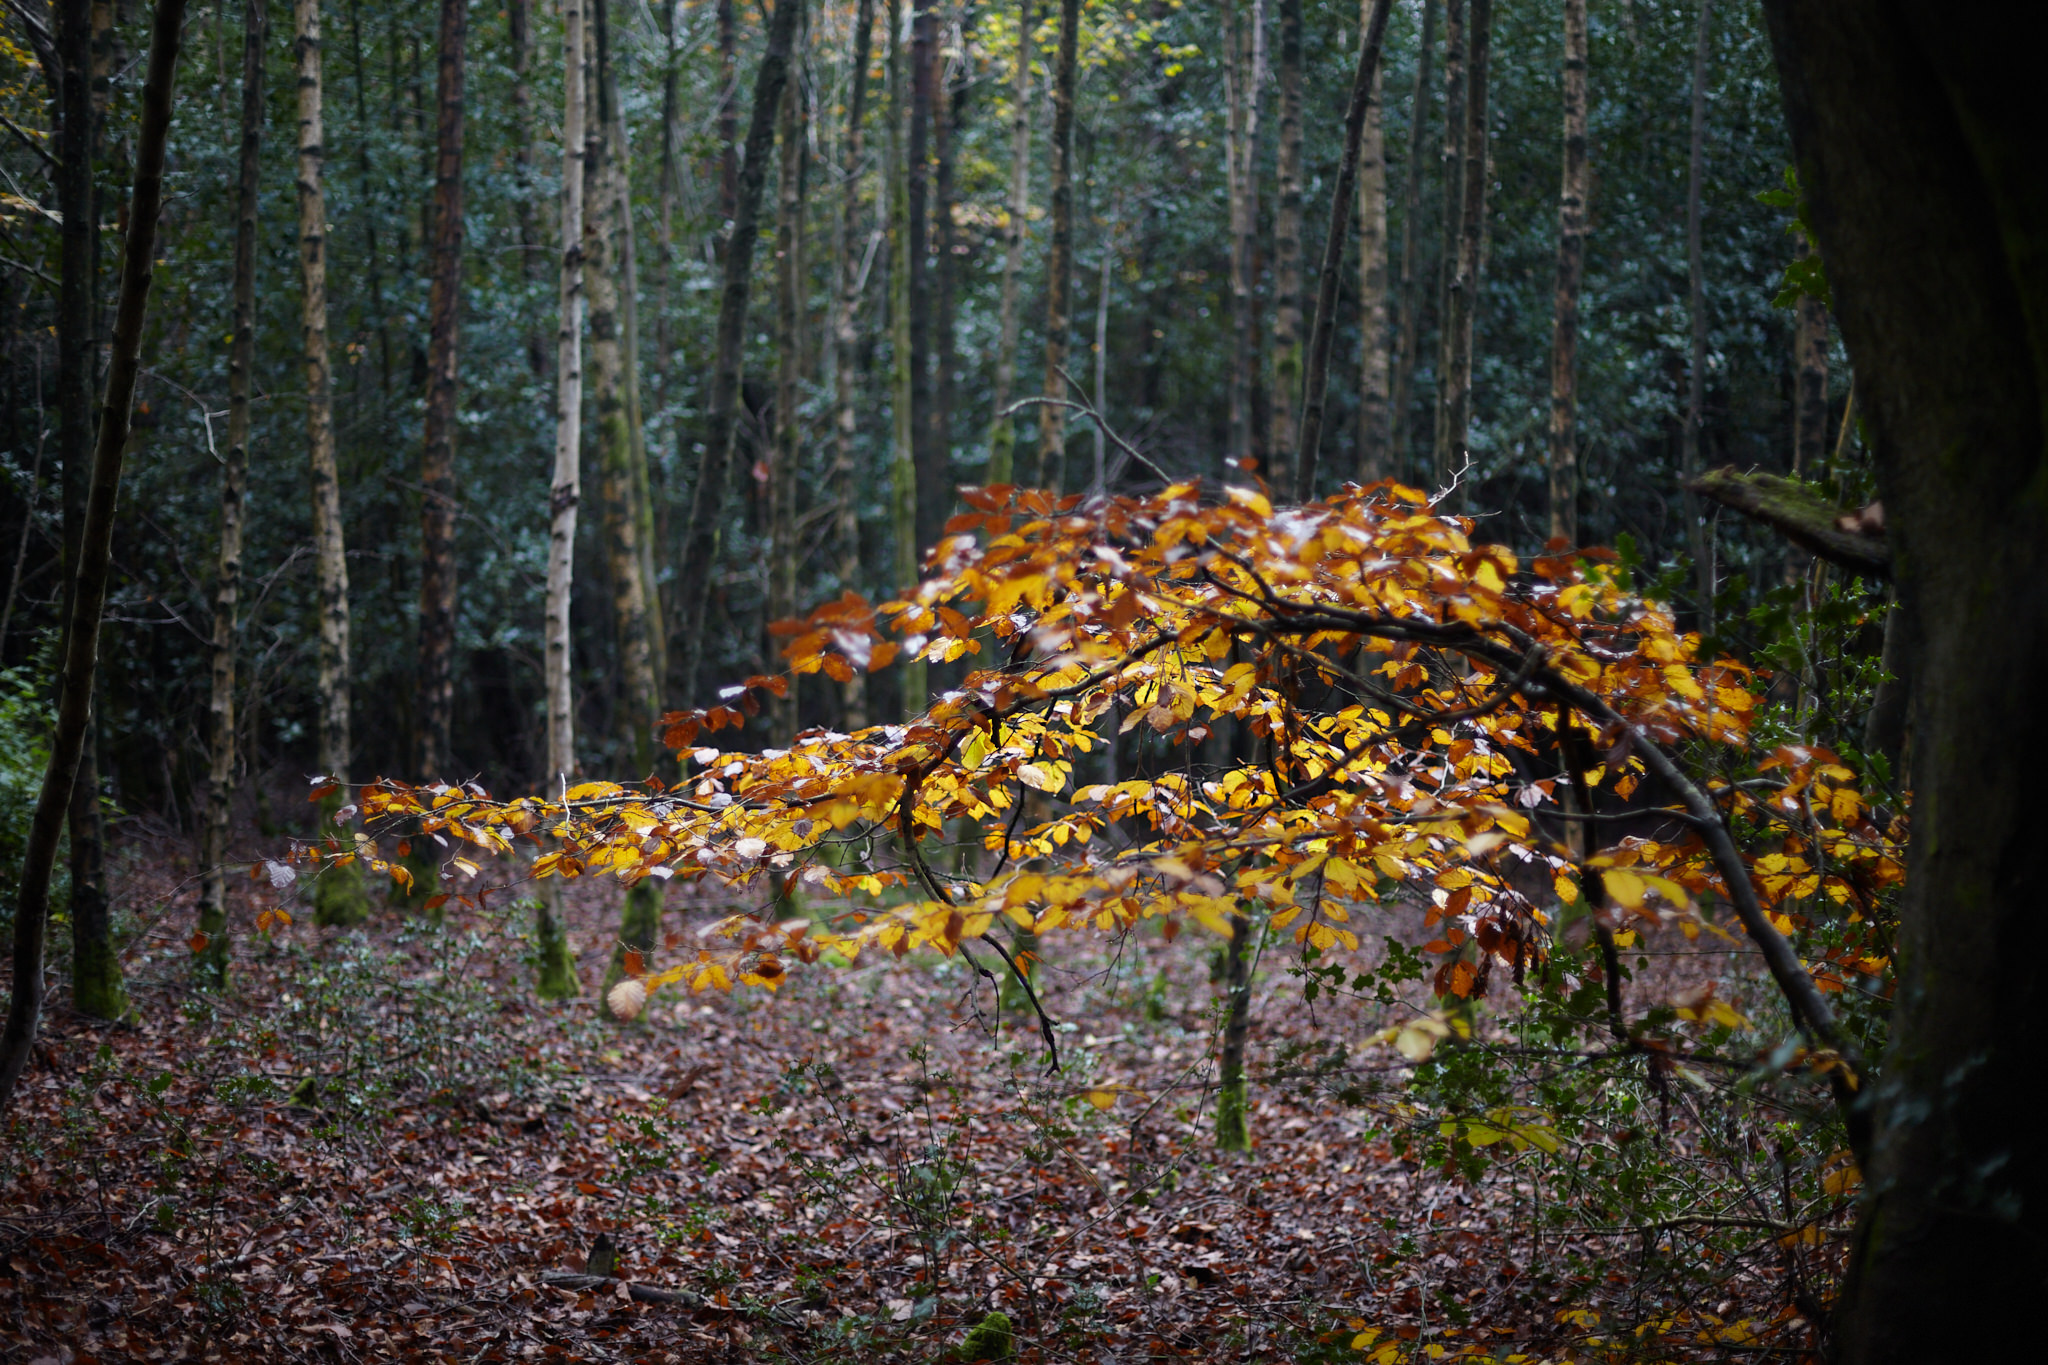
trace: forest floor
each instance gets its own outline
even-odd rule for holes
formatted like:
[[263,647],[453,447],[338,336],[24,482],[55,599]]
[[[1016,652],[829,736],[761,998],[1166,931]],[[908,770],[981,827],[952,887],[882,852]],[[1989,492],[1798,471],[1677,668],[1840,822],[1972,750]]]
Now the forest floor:
[[[1009,1314],[1022,1361],[1575,1359],[1572,1305],[1585,1297],[1559,1249],[1532,1242],[1528,1187],[1510,1176],[1474,1183],[1403,1160],[1373,1135],[1373,1115],[1276,1080],[1308,1065],[1288,1044],[1362,1042],[1385,1021],[1355,1004],[1313,1008],[1271,953],[1256,987],[1251,1153],[1220,1153],[1214,1140],[1215,941],[1205,935],[1055,938],[1042,975],[1062,1068],[1049,1075],[1039,1036],[959,961],[919,960],[796,969],[779,992],[659,993],[630,1026],[600,1018],[596,993],[613,945],[617,888],[576,886],[566,909],[586,996],[560,1005],[535,1001],[512,906],[447,907],[445,924],[386,909],[360,930],[316,929],[307,913],[261,937],[248,931],[268,887],[244,884],[231,991],[210,995],[189,985],[190,888],[174,841],[139,839],[123,859],[122,903],[157,907],[127,958],[135,1017],[118,1027],[77,1016],[59,988],[9,1130],[0,1200],[0,1360],[942,1361],[992,1308]],[[672,899],[671,950],[712,917]],[[601,1236],[616,1248],[612,1277],[556,1280],[602,1267]]]

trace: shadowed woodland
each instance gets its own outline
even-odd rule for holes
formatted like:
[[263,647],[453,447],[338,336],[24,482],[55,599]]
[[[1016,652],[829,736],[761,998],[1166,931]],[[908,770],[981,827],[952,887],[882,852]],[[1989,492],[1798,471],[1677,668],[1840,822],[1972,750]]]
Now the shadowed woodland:
[[2048,1273],[2042,1134],[2013,1119],[2047,1057],[2028,815],[2048,647],[2043,160],[2016,51],[1987,20],[1908,0],[1359,0],[633,0],[338,0],[4,0],[0,34],[0,881],[10,995],[0,1054],[0,1358],[17,1360],[1929,1361],[2008,1347]]

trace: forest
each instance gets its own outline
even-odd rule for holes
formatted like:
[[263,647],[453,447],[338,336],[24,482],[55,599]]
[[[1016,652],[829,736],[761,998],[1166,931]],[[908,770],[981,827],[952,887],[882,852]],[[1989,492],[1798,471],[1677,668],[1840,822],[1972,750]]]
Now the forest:
[[1674,1361],[1982,1359],[2011,1347],[2048,1272],[2048,1134],[2016,1117],[2048,1066],[2031,785],[2048,757],[2048,165],[2017,42],[1927,0],[757,0],[3,0],[0,63],[0,966],[0,1360]]

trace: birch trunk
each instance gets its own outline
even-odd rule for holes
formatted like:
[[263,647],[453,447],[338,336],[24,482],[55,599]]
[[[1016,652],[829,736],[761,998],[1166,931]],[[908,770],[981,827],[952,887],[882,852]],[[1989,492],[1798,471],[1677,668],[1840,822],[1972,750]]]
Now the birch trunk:
[[936,517],[925,543],[936,544],[955,505],[955,481],[952,465],[953,418],[958,360],[956,321],[958,270],[955,259],[956,237],[954,219],[956,188],[954,147],[966,101],[966,84],[954,77],[965,67],[965,32],[953,28],[959,63],[947,57],[947,27],[940,23],[935,61],[935,99],[932,125],[934,154],[932,247],[935,261],[930,280],[932,334],[930,340],[932,375],[928,428],[932,470],[936,475]]
[[1292,487],[1298,452],[1303,360],[1303,247],[1302,0],[1279,0],[1279,58],[1277,66],[1278,119],[1277,176],[1274,222],[1274,313],[1269,422],[1268,479],[1277,490]]
[[1407,155],[1403,170],[1402,244],[1399,285],[1399,337],[1395,347],[1390,392],[1388,475],[1407,477],[1411,389],[1421,337],[1422,283],[1428,268],[1420,247],[1425,235],[1424,165],[1438,6],[1438,0],[1425,0],[1416,79],[1412,100]]
[[1350,213],[1365,141],[1392,0],[1375,0],[1368,13],[1346,113],[1343,149],[1334,183],[1323,257],[1319,271],[1316,307],[1307,352],[1297,496],[1304,500],[1313,496],[1323,429],[1329,369],[1335,332],[1335,320]]
[[445,777],[453,759],[450,748],[454,699],[454,661],[457,601],[455,439],[464,211],[462,182],[466,0],[441,0],[439,23],[434,218],[429,316],[428,384],[424,420],[421,579],[419,646],[420,771],[429,780]]
[[[836,268],[833,301],[832,333],[834,352],[834,476],[836,503],[835,536],[840,591],[856,591],[861,580],[858,511],[861,488],[854,447],[857,430],[857,373],[859,341],[856,323],[865,272],[855,258],[861,212],[862,149],[874,9],[873,0],[858,0],[846,125],[841,151],[842,199],[835,235]],[[867,722],[864,672],[855,671],[843,687],[844,725],[849,731],[863,727]]]
[[1563,113],[1563,145],[1553,331],[1550,365],[1551,396],[1549,422],[1549,537],[1575,547],[1579,537],[1577,511],[1578,477],[1576,448],[1578,309],[1583,266],[1589,172],[1588,141],[1588,38],[1586,0],[1564,0]]
[[[1059,33],[1053,85],[1053,117],[1050,182],[1050,245],[1048,264],[1044,396],[1068,397],[1062,371],[1067,365],[1071,314],[1073,226],[1073,190],[1072,179],[1079,14],[1079,0],[1061,0]],[[1057,492],[1064,477],[1066,410],[1054,404],[1040,404],[1037,485]]]
[[[319,0],[295,0],[298,99],[297,188],[302,299],[302,330],[315,565],[319,607],[316,734],[318,764],[331,783],[346,784],[350,757],[350,606],[332,408],[332,383],[328,341],[321,17]],[[316,919],[327,924],[355,922],[368,913],[358,865],[327,869],[315,885]],[[332,835],[326,819],[340,799],[336,796],[321,807],[321,834]]]
[[1007,413],[1013,391],[1020,325],[1019,284],[1027,224],[1030,175],[1030,59],[1034,0],[1020,0],[1011,126],[1011,163],[1004,240],[1004,260],[999,310],[999,343],[996,361],[994,403],[990,431],[989,483],[1002,486],[1014,481],[1015,420]]
[[[1356,441],[1355,478],[1364,485],[1386,478],[1391,474],[1389,399],[1390,365],[1386,169],[1381,93],[1384,81],[1376,71],[1360,149],[1358,181],[1361,317],[1361,360]],[[1371,2],[1362,5],[1362,36],[1369,29]]]
[[209,777],[203,839],[198,929],[205,941],[198,953],[197,974],[203,983],[218,989],[227,984],[229,938],[226,900],[227,860],[236,764],[235,697],[245,484],[250,433],[250,395],[255,356],[255,263],[259,227],[261,148],[265,112],[263,82],[268,24],[266,0],[245,0],[241,124],[232,289],[233,329],[229,360],[229,404],[225,460],[223,464],[211,642],[211,687],[209,699]]
[[49,906],[49,889],[60,833],[72,801],[72,784],[89,725],[101,624],[111,563],[112,537],[124,450],[127,444],[151,274],[185,0],[159,0],[154,17],[138,134],[120,290],[112,333],[107,377],[70,600],[56,722],[48,760],[24,852],[14,922],[13,986],[4,1033],[0,1033],[0,1115],[5,1113],[33,1047],[44,994],[43,957]]
[[580,449],[583,372],[581,338],[584,304],[585,109],[583,0],[563,0],[564,58],[564,95],[561,242],[556,373],[557,383],[554,465],[551,483],[544,636],[547,718],[545,787],[556,793],[576,769],[570,626],[573,552],[580,495]]
[[736,438],[744,342],[760,208],[782,90],[789,74],[789,61],[802,0],[782,0],[775,9],[755,85],[730,234],[725,253],[704,455],[694,491],[689,523],[676,576],[681,636],[680,700],[686,704],[693,698],[702,655],[705,608],[713,592],[713,578]]

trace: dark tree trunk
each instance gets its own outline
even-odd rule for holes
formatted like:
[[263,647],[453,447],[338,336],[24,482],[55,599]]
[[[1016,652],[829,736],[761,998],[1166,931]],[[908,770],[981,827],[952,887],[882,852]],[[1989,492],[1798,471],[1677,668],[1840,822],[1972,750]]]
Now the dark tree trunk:
[[[857,410],[857,373],[860,351],[856,318],[863,286],[859,249],[863,136],[874,13],[874,0],[858,0],[849,84],[847,120],[841,152],[842,198],[835,233],[836,266],[832,313],[834,404],[834,473],[836,565],[840,591],[858,591],[861,576],[858,507],[862,490],[856,462]],[[844,729],[858,729],[866,723],[865,674],[856,671],[843,686]]]
[[1587,190],[1589,181],[1587,64],[1588,56],[1586,0],[1565,0],[1562,77],[1563,143],[1550,374],[1549,455],[1549,536],[1575,546],[1578,540],[1576,451],[1578,306],[1583,269]]
[[44,995],[43,958],[51,878],[60,832],[71,804],[73,782],[89,725],[101,622],[111,568],[112,536],[123,456],[128,439],[162,195],[164,166],[185,0],[159,0],[154,18],[135,154],[135,172],[104,400],[92,460],[92,473],[69,607],[55,731],[24,854],[16,906],[12,994],[4,1033],[0,1033],[0,1114],[6,1110],[32,1050]]
[[2048,146],[2040,139],[2032,51],[2002,31],[1987,6],[1965,12],[1916,0],[1765,3],[1798,166],[1874,454],[1902,610],[1918,636],[1907,656],[1912,702],[1914,825],[1899,939],[1899,982],[1874,1107],[1864,1207],[1837,1319],[1836,1358],[1852,1364],[1992,1359],[2031,1338],[2039,1290],[2048,1277],[2048,1130],[2023,1118],[2024,1097],[2048,1089],[2048,968],[2035,944],[2043,906],[2037,790],[2048,746],[2040,679],[2048,675],[2048,429],[2048,199]]
[[1440,215],[1437,303],[1437,352],[1433,376],[1435,386],[1431,459],[1426,479],[1432,492],[1447,483],[1445,422],[1443,408],[1451,345],[1451,295],[1456,281],[1463,221],[1462,209],[1464,182],[1462,155],[1465,135],[1466,69],[1466,0],[1445,0],[1444,126],[1439,152],[1442,189]]
[[716,0],[716,24],[720,78],[716,133],[720,150],[719,165],[721,240],[725,231],[724,225],[734,221],[738,212],[740,162],[737,142],[738,56],[737,20],[735,0]]
[[[56,11],[57,94],[59,108],[57,194],[61,218],[59,299],[56,322],[63,535],[63,603],[65,630],[69,630],[93,465],[100,212],[93,177],[100,111],[94,98],[95,12],[88,0],[65,0]],[[104,819],[100,804],[95,735],[87,723],[69,804],[72,944],[74,1003],[81,1012],[101,1018],[116,1018],[126,1006],[118,961],[113,951],[104,869]]]
[[[1067,397],[1067,387],[1061,373],[1067,364],[1071,315],[1073,247],[1073,163],[1079,0],[1061,0],[1058,46],[1053,77],[1053,116],[1049,195],[1051,226],[1048,258],[1044,396]],[[1066,411],[1054,404],[1039,407],[1038,485],[1057,490],[1064,474]]]
[[962,270],[954,258],[957,241],[954,220],[956,194],[955,140],[965,113],[968,86],[963,78],[967,65],[964,49],[967,34],[961,30],[962,57],[957,63],[945,56],[942,30],[932,130],[934,146],[933,243],[931,356],[933,372],[928,424],[933,466],[939,477],[939,516],[926,544],[936,543],[955,504],[952,464],[952,429],[958,361],[956,327],[957,285]]
[[756,77],[733,217],[733,228],[725,254],[705,444],[677,577],[682,662],[677,701],[687,706],[693,699],[702,656],[705,610],[709,600],[736,436],[742,359],[760,207],[782,89],[787,79],[801,0],[780,0],[772,17],[767,44]]
[[442,0],[440,8],[433,244],[429,316],[428,384],[424,423],[420,629],[419,642],[420,772],[427,779],[450,777],[457,577],[454,539],[458,508],[454,465],[464,208],[463,193],[465,0]]

